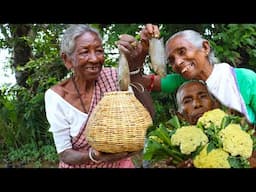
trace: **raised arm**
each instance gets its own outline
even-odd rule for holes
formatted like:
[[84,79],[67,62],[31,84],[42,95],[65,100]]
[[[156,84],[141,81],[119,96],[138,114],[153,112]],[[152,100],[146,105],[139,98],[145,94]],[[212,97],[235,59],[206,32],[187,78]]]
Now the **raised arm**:
[[177,74],[170,74],[165,77],[161,77],[153,74],[147,75],[143,73],[143,67],[145,59],[148,54],[149,50],[149,40],[153,37],[159,37],[160,33],[158,26],[150,24],[146,24],[144,28],[140,31],[140,41],[137,41],[133,36],[127,35],[120,35],[120,39],[117,43],[119,49],[123,51],[127,58],[129,66],[130,72],[130,76],[131,82],[136,84],[140,84],[146,89],[150,92],[151,91],[162,91],[172,93],[176,91],[176,90],[185,80],[181,75]]
[[145,75],[143,72],[143,67],[145,60],[146,56],[148,55],[149,47],[149,40],[153,37],[159,37],[160,32],[157,26],[152,24],[148,24],[141,30],[140,35],[141,38],[139,42],[132,36],[127,34],[121,35],[119,40],[117,43],[118,48],[124,53],[128,61],[130,73],[131,83],[136,84],[140,84],[146,89],[149,91],[160,91],[161,89],[160,76],[154,75]]

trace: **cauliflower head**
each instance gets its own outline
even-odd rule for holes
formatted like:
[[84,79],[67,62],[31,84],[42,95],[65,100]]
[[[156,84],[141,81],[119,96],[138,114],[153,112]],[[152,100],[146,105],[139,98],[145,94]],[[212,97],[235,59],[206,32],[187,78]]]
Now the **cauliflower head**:
[[174,145],[180,146],[180,150],[182,154],[184,154],[188,155],[195,151],[200,145],[204,145],[208,143],[208,138],[201,129],[196,127],[197,126],[184,126],[176,130],[176,132],[172,135],[171,140],[171,144]]
[[197,125],[201,124],[205,127],[203,128],[209,128],[211,124],[211,123],[215,123],[213,124],[219,127],[221,126],[222,119],[227,115],[223,110],[219,109],[215,109],[204,113],[198,120]]
[[209,145],[206,145],[201,152],[197,155],[193,161],[194,166],[197,168],[229,168],[231,167],[228,161],[229,154],[226,152],[221,148],[214,149],[207,153],[207,146]]
[[242,130],[239,124],[229,124],[226,128],[220,131],[219,134],[221,140],[223,144],[223,149],[228,152],[233,156],[235,156],[239,155],[243,157],[248,158],[252,155],[253,147],[253,142],[251,136],[246,132]]

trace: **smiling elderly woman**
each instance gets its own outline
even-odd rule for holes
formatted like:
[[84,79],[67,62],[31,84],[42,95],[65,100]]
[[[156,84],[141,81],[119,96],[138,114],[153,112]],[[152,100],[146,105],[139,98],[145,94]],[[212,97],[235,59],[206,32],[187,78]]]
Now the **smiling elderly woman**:
[[[185,30],[176,33],[170,37],[166,44],[166,54],[170,65],[175,73],[169,74],[164,77],[148,75],[144,75],[142,72],[131,76],[132,81],[141,83],[147,88],[154,91],[175,92],[180,85],[185,81],[194,79],[195,80],[201,80],[205,81],[209,91],[224,105],[244,114],[250,123],[256,124],[256,73],[251,70],[243,68],[235,68],[226,63],[218,63],[213,51],[208,40],[204,39],[198,32],[191,30]],[[148,24],[141,30],[141,44],[144,50],[137,54],[140,57],[146,57],[148,51],[149,39],[160,34],[158,26],[150,24]],[[143,63],[137,63],[137,68],[143,68]],[[121,35],[120,41],[123,40]]]
[[[52,132],[57,152],[60,158],[59,168],[100,168],[104,167],[113,168],[133,168],[134,166],[129,153],[103,153],[95,150],[89,145],[83,133],[86,127],[87,121],[92,111],[101,99],[105,92],[115,91],[119,90],[117,82],[117,68],[111,68],[103,67],[104,61],[104,51],[101,37],[97,30],[86,25],[79,24],[77,25],[71,25],[64,33],[61,44],[61,56],[67,69],[72,71],[72,76],[48,89],[45,94],[45,105],[46,113],[50,126],[50,131]],[[140,101],[144,100],[147,96],[145,91],[138,96]],[[146,106],[152,106],[150,103]],[[138,90],[134,89],[134,93]]]

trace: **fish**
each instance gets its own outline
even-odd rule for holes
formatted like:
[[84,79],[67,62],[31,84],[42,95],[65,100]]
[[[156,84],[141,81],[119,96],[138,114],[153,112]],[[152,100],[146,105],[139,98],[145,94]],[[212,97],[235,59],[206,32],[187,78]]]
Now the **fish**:
[[121,91],[128,91],[128,88],[130,84],[130,74],[128,62],[125,55],[124,54],[120,49],[120,53],[118,67],[118,81],[119,87]]
[[165,50],[164,45],[163,38],[159,39],[154,37],[149,40],[149,52],[150,60],[149,65],[152,70],[158,75],[162,77],[166,76],[167,70],[167,62]]

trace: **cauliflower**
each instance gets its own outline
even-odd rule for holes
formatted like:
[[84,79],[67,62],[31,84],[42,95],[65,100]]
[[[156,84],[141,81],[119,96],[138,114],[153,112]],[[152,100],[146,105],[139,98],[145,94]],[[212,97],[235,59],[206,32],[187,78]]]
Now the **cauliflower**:
[[189,155],[190,153],[195,151],[200,145],[204,145],[208,142],[208,138],[207,137],[201,129],[196,127],[197,126],[184,126],[176,130],[175,134],[172,135],[171,140],[172,145],[176,145],[180,146],[181,153],[184,154]]
[[226,152],[221,148],[214,149],[207,153],[207,146],[209,145],[206,145],[202,151],[194,158],[193,163],[196,168],[229,168],[231,167],[228,161],[229,154]]
[[204,128],[209,128],[213,122],[215,124],[213,125],[220,127],[221,125],[222,120],[227,114],[223,111],[220,109],[215,109],[204,113],[198,120],[197,125],[203,125]]
[[250,135],[246,132],[242,130],[239,124],[229,124],[226,128],[220,131],[219,134],[221,140],[223,144],[223,149],[228,152],[233,156],[235,156],[239,155],[243,157],[248,158],[252,155],[253,147],[253,142]]
[[[150,136],[151,140],[158,141],[160,145],[153,145],[156,143],[150,143],[153,149],[157,148],[157,150],[151,150],[149,147],[146,154],[150,153],[151,156],[144,155],[144,157],[150,157],[148,160],[160,158],[160,153],[163,158],[171,157],[173,165],[178,167],[179,163],[189,160],[193,160],[193,166],[197,168],[247,168],[252,167],[248,159],[252,157],[253,151],[253,146],[255,146],[256,138],[254,134],[254,130],[248,129],[249,127],[240,116],[229,115],[220,109],[216,109],[207,112],[199,119],[197,125],[193,125],[187,126],[186,122],[181,122],[175,123],[180,126],[170,126],[166,123],[169,127],[163,125],[165,124],[160,124],[158,129],[154,130]],[[160,137],[161,140],[159,140],[153,136]],[[161,132],[155,131],[161,129]],[[164,146],[161,141],[165,143]]]

